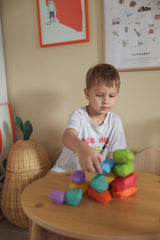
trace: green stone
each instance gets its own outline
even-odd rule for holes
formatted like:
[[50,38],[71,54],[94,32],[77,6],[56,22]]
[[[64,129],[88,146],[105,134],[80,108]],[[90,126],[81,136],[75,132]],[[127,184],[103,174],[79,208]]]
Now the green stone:
[[126,149],[122,149],[114,151],[113,155],[113,159],[114,159],[116,163],[121,164],[128,163],[134,160],[134,155],[130,150]]
[[66,197],[65,195],[66,199],[65,200],[67,204],[74,206],[78,205],[80,202],[82,198],[83,194],[82,190],[80,189],[71,189],[66,192]]
[[130,174],[134,172],[134,166],[133,162],[130,162],[126,164],[118,164],[114,167],[114,171],[117,176],[124,177],[129,175]]

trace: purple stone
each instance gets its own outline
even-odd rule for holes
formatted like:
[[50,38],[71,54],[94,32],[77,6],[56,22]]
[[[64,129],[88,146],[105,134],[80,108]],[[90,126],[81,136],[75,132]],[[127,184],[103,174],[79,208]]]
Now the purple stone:
[[59,204],[63,204],[65,201],[65,192],[60,191],[56,190],[52,191],[49,195],[50,199],[55,203]]
[[80,184],[86,181],[86,175],[83,171],[79,170],[71,174],[71,180],[76,184]]

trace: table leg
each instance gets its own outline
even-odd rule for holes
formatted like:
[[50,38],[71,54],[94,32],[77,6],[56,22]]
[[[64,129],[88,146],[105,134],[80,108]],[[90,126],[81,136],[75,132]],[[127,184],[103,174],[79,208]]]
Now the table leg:
[[29,221],[29,240],[42,240],[42,238],[43,228],[38,225],[35,223],[31,221]]

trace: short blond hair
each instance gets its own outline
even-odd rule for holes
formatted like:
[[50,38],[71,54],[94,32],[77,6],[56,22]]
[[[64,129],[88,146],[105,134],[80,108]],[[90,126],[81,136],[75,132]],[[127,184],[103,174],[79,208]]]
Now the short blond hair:
[[120,77],[118,72],[116,68],[113,66],[109,64],[106,64],[102,63],[104,64],[99,64],[89,69],[86,75],[86,88],[89,90],[92,86],[101,84],[102,83],[106,85],[108,87],[113,87],[114,84],[118,89],[119,91],[120,85]]

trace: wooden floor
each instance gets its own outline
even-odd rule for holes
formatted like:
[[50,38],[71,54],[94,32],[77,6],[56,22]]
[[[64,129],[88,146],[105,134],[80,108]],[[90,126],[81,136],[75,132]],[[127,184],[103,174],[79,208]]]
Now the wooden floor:
[[28,230],[26,229],[22,229],[17,227],[10,223],[9,223],[6,219],[1,222],[0,223],[0,239],[3,240],[28,240]]
[[[6,219],[1,222],[0,223],[0,240],[28,240],[29,238],[28,229],[24,229],[17,227],[6,220]],[[44,236],[46,236],[46,232],[44,232],[43,240],[47,237]],[[75,240],[70,238],[69,238],[69,240]],[[61,237],[58,238],[61,240]]]

